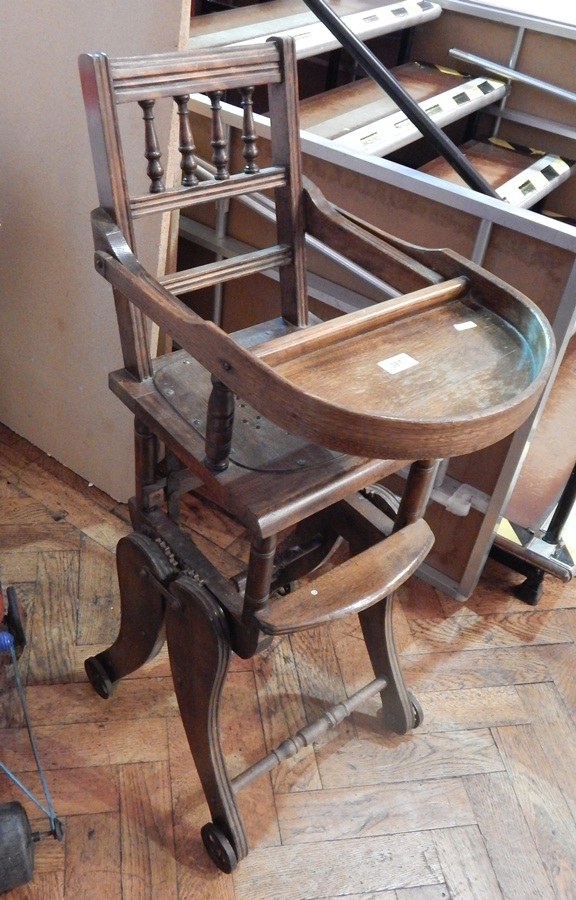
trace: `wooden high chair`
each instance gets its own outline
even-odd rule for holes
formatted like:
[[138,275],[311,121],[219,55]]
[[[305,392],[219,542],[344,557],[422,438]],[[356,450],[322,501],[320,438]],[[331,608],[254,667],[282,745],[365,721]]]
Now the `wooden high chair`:
[[[381,692],[386,726],[401,734],[418,725],[422,714],[402,679],[391,627],[393,591],[418,569],[434,539],[423,517],[437,458],[468,453],[498,440],[515,429],[532,410],[550,370],[552,339],[547,323],[528,299],[452,253],[414,248],[341,214],[301,177],[295,57],[291,41],[273,40],[262,45],[111,60],[99,53],[81,57],[80,65],[101,206],[93,213],[96,270],[113,286],[125,367],[109,376],[112,389],[135,415],[136,495],[130,504],[134,533],[119,542],[117,556],[121,601],[121,632],[112,647],[85,662],[88,676],[103,697],[158,650],[164,627],[181,715],[213,820],[202,829],[203,842],[216,865],[229,873],[249,850],[234,796],[242,786],[319,736],[370,696]],[[307,726],[234,780],[229,777],[219,740],[219,702],[231,652],[249,659],[270,637],[322,626],[346,614],[358,614],[376,678],[369,685]],[[156,279],[138,260],[133,221],[151,213],[168,213],[258,191],[274,192],[278,233],[274,245]],[[307,303],[305,245],[306,231],[389,283],[397,284],[403,295],[327,322],[312,322]],[[177,295],[272,269],[279,270],[280,317],[231,336],[193,312]],[[248,567],[234,579],[225,578],[178,525],[179,492],[201,482],[204,496],[237,518],[252,535]],[[119,106],[131,103],[143,117],[149,193],[130,193],[121,140]],[[178,112],[181,184],[164,184],[155,117],[156,105],[165,100]],[[242,172],[229,172],[221,105],[224,91],[231,102],[237,91],[244,111]],[[403,467],[413,460],[394,522],[361,491]],[[211,160],[198,160],[188,100],[197,91],[210,97]],[[268,88],[272,163],[260,169],[252,108],[253,90]],[[153,359],[149,345],[149,319],[174,340],[178,349]],[[338,566],[319,568],[342,538],[349,544],[349,556]]]

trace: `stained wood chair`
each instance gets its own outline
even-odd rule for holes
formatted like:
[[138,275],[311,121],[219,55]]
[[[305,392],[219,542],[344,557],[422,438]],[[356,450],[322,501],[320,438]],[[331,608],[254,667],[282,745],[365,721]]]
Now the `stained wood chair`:
[[[110,376],[110,386],[135,417],[136,493],[130,504],[134,533],[119,542],[117,559],[121,598],[121,630],[112,647],[85,662],[90,682],[103,697],[158,650],[165,628],[175,688],[184,725],[213,819],[201,831],[209,855],[223,871],[231,871],[249,848],[234,796],[243,785],[314,739],[372,695],[381,692],[386,726],[401,734],[419,724],[421,713],[401,674],[392,631],[392,601],[395,589],[419,568],[434,540],[423,517],[437,458],[471,452],[512,432],[532,410],[550,370],[552,338],[545,320],[527,299],[451,252],[419,250],[339,213],[301,174],[295,58],[292,42],[274,40],[258,46],[111,60],[99,53],[81,57],[80,66],[100,202],[93,216],[96,270],[113,286],[125,366]],[[229,778],[219,739],[218,707],[231,652],[250,659],[270,637],[322,626],[347,614],[358,614],[375,675],[374,681],[234,779]],[[171,213],[256,191],[274,191],[278,234],[273,245],[156,279],[137,257],[134,221],[151,213]],[[305,232],[332,245],[401,291],[402,296],[327,322],[314,321],[307,309]],[[231,336],[193,312],[177,295],[272,269],[279,271],[279,317]],[[192,483],[201,484],[205,496],[238,519],[252,536],[247,570],[226,579],[179,524],[179,497]],[[119,105],[136,104],[143,116],[149,193],[130,193],[119,125],[132,129]],[[164,183],[155,118],[156,103],[165,100],[178,112],[181,183],[171,187]],[[238,88],[244,112],[242,172],[228,171],[221,100]],[[412,462],[395,520],[368,499],[364,489],[407,464]],[[267,86],[271,121],[271,164],[259,169],[252,106],[253,89]],[[189,96],[199,91],[210,96],[211,159],[202,161],[195,152]],[[176,349],[154,359],[151,353],[149,319],[176,342]],[[342,539],[349,543],[349,555],[339,566],[320,566]]]

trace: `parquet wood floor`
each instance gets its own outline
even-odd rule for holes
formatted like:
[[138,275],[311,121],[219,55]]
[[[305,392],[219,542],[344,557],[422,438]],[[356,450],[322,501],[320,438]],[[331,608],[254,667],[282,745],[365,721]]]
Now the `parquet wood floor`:
[[[67,826],[63,843],[48,839],[37,845],[34,881],[10,894],[15,900],[296,900],[345,897],[349,900],[565,900],[576,897],[576,586],[548,580],[541,604],[533,609],[512,598],[509,588],[520,577],[490,562],[473,599],[462,606],[416,579],[401,594],[395,630],[408,680],[424,707],[425,723],[411,735],[401,738],[381,732],[370,706],[299,757],[247,787],[239,797],[253,849],[232,877],[219,874],[206,859],[197,831],[208,815],[177,714],[165,650],[145,669],[123,682],[108,703],[96,696],[84,678],[83,658],[108,645],[115,635],[119,611],[113,552],[117,539],[129,531],[126,510],[0,426],[0,574],[4,585],[14,584],[27,611],[28,646],[20,662],[30,714],[56,810]],[[256,661],[233,660],[223,716],[224,737],[231,771],[240,770],[324,708],[371,678],[356,622],[344,621],[325,629],[277,641]],[[40,787],[22,724],[10,666],[0,665],[0,759],[39,794]],[[213,509],[191,500],[187,512],[189,522],[230,572],[245,550],[242,533]],[[23,796],[0,774],[0,802]],[[46,824],[25,799],[34,828]]]

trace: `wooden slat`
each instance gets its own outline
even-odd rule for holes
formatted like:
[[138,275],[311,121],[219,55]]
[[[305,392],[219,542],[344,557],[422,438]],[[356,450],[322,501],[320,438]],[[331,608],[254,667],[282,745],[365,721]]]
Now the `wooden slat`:
[[543,649],[542,657],[558,691],[572,716],[576,717],[576,653],[573,643],[564,645],[553,645]]
[[278,246],[256,251],[180,272],[176,275],[168,275],[161,278],[160,283],[176,294],[184,293],[189,290],[195,290],[216,285],[228,280],[262,272],[272,268],[283,266],[291,262],[292,255],[290,247]]
[[[167,759],[166,726],[164,720],[153,718],[145,730],[140,720],[125,720],[108,724],[101,721],[96,725],[94,718],[90,723],[67,726],[68,741],[62,742],[62,731],[58,725],[43,726],[35,730],[40,755],[46,770],[118,764],[138,763]],[[2,729],[0,735],[4,764],[13,771],[34,771],[36,767],[28,742],[27,735],[18,730]]]
[[[87,815],[95,816],[117,812],[119,808],[118,767],[102,765],[91,767],[68,768],[57,770],[52,770],[47,778],[51,796],[58,809],[58,816],[64,818]],[[31,819],[36,820],[42,817],[42,813],[31,800],[25,797],[17,785],[7,781],[6,788],[2,795],[3,799],[23,802]],[[16,769],[14,773],[19,779],[37,798],[43,797],[43,790],[39,774],[35,772]]]
[[503,896],[484,844],[480,830],[475,826],[468,826],[459,828],[437,830],[433,832],[435,846],[443,869],[449,873],[446,882],[450,897],[460,900],[481,900],[488,897],[494,900],[500,900]]
[[[297,667],[290,645],[282,638],[275,644],[283,652],[279,653],[264,653],[254,662],[254,671],[261,710],[262,727],[268,752],[278,745],[287,735],[295,733],[301,726],[305,718],[304,704],[300,692]],[[319,789],[322,783],[319,775],[317,760],[312,746],[287,761],[287,765],[272,771],[271,775],[275,793],[285,793],[296,790]],[[296,702],[286,702],[286,698],[296,697]],[[238,796],[242,797],[242,790]]]
[[[235,877],[236,900],[268,900],[273,897],[277,900],[293,900],[296,883],[301,897],[335,897],[362,892],[366,893],[441,883],[443,879],[431,835],[425,832],[420,833],[337,841],[324,846],[322,866],[318,867],[319,846],[315,844],[255,851],[244,860],[242,868]],[[402,844],[403,864],[399,865],[399,851]],[[267,872],[265,880],[257,877],[263,871]]]
[[378,735],[378,741],[374,742],[374,731],[377,726],[377,721],[365,726],[358,741],[351,741],[337,754],[333,756],[328,749],[319,753],[320,771],[324,787],[329,788],[419,780],[424,778],[451,777],[487,772],[502,771],[504,767],[490,733],[486,730],[474,730],[470,732],[458,732],[422,734],[416,732],[408,744],[395,737]]
[[[416,690],[433,691],[458,690],[471,688],[484,689],[499,685],[511,685],[534,681],[545,681],[550,679],[549,666],[545,661],[547,655],[542,653],[543,647],[520,646],[516,648],[512,647],[468,651],[460,653],[453,652],[447,647],[445,652],[431,652],[418,655],[404,655],[403,660],[406,677]],[[561,649],[563,645],[551,645],[552,648]],[[410,647],[406,652],[411,653]]]
[[[442,779],[392,785],[372,785],[351,790],[344,788],[328,791],[309,791],[285,794],[276,799],[283,844],[288,845],[427,830],[437,828],[451,828],[474,824],[476,820],[461,779]],[[335,804],[342,810],[342,815],[334,816]]]
[[146,871],[145,894],[149,897],[162,896],[168,900],[178,900],[173,840],[170,834],[166,840],[161,811],[170,803],[170,779],[168,766],[165,761],[122,766],[119,773],[121,804],[121,832],[120,836],[122,896],[142,896],[142,871]]
[[461,689],[449,691],[435,691],[430,694],[420,694],[421,700],[426,706],[426,717],[420,733],[462,730],[469,731],[477,727],[491,727],[518,724],[527,724],[530,720],[530,715],[521,700],[517,690],[515,686],[487,687],[480,689]]
[[48,680],[68,680],[73,670],[73,648],[76,631],[76,616],[75,601],[78,591],[78,553],[53,551],[39,554],[36,589],[32,613],[27,624],[30,634],[34,636],[29,655],[28,683],[42,683]]
[[117,632],[120,612],[118,583],[116,569],[115,554],[83,534],[80,549],[79,588],[78,592],[79,606],[76,641],[83,644],[99,643],[113,640]]
[[[338,704],[346,695],[350,696],[354,691],[347,691],[332,634],[332,628],[320,628],[296,633],[290,636],[290,643],[293,653],[307,722],[311,722],[319,718],[328,707]],[[315,748],[329,741],[333,750],[356,734],[353,716],[344,719],[335,734],[333,730],[315,740]],[[355,689],[363,687],[362,681]]]
[[552,888],[514,790],[514,781],[504,772],[466,777],[464,783],[493,867],[504,897],[512,897],[522,883],[524,900],[538,900],[552,895]]
[[146,702],[138,702],[142,687],[137,678],[128,679],[112,703],[102,704],[101,699],[91,691],[85,683],[53,684],[29,687],[27,695],[30,714],[37,726],[58,724],[63,726],[89,724],[96,717],[105,715],[107,722],[119,724],[128,719],[145,719],[149,711],[149,703],[154,705],[156,717],[162,719],[177,716],[178,710],[169,671],[160,674],[157,669],[152,668],[147,674],[152,680]]
[[495,738],[507,770],[514,783],[519,802],[549,879],[553,885],[558,898],[571,898],[575,896],[574,872],[576,868],[576,845],[574,841],[575,822],[555,776],[553,763],[548,757],[533,726],[527,725],[495,729]]
[[576,781],[573,774],[576,769],[576,748],[572,742],[572,722],[560,695],[553,683],[547,684],[528,684],[519,686],[518,691],[524,707],[531,712],[532,726],[554,771],[555,777],[576,824]]
[[411,624],[418,652],[429,652],[442,649],[451,651],[480,650],[490,647],[516,647],[528,644],[544,644],[569,643],[571,639],[556,616],[547,611],[517,612],[510,615],[493,614],[488,620],[488,630],[486,618],[468,612],[464,606],[460,614],[436,620],[426,619],[422,620],[414,619]]
[[118,812],[95,815],[74,815],[67,824],[66,835],[66,849],[67,857],[65,890],[68,896],[86,896],[86,884],[98,884],[103,896],[121,896],[120,857],[120,817]]

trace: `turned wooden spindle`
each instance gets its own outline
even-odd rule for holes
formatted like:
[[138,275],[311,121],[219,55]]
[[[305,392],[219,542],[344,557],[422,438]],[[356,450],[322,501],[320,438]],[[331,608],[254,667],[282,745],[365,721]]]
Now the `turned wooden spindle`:
[[311,745],[331,729],[336,727],[376,693],[385,689],[387,685],[387,681],[383,676],[375,679],[347,699],[331,707],[321,716],[313,722],[303,727],[294,734],[282,742],[268,754],[232,779],[232,787],[235,794],[259,776],[274,769],[284,761],[296,755],[304,748]]
[[393,530],[396,531],[416,521],[424,516],[437,470],[437,460],[426,459],[416,461],[411,464],[405,490],[401,499]]
[[215,180],[227,180],[230,176],[228,165],[228,155],[226,147],[226,141],[221,109],[221,99],[223,95],[223,91],[216,91],[209,94],[211,103],[212,117],[211,139],[210,143],[213,151],[212,156],[212,162],[216,169]]
[[259,172],[259,166],[256,160],[259,152],[256,142],[257,135],[256,134],[253,113],[253,99],[254,87],[247,87],[240,90],[241,96],[241,103],[243,110],[243,131],[242,135],[243,149],[242,154],[245,160],[244,172],[247,174],[255,174]]
[[190,116],[188,106],[190,94],[173,97],[177,107],[177,113],[179,117],[179,143],[178,147],[181,157],[180,168],[182,172],[182,176],[181,183],[183,187],[192,187],[199,183],[195,172],[197,168],[197,163],[195,157],[195,146],[190,121]]
[[234,394],[225,384],[212,374],[212,391],[208,402],[205,444],[205,454],[204,465],[213,472],[224,471],[228,466],[232,440],[235,405]]
[[254,538],[252,541],[244,599],[244,606],[243,617],[245,622],[251,622],[255,612],[265,610],[269,599],[271,579],[273,575],[275,554],[277,545],[277,535],[264,538]]
[[145,125],[145,157],[148,161],[147,174],[151,182],[150,193],[159,193],[164,192],[165,188],[163,181],[164,170],[160,162],[161,153],[154,125],[154,109],[155,101],[152,99],[147,99],[138,102],[143,112],[143,118]]

